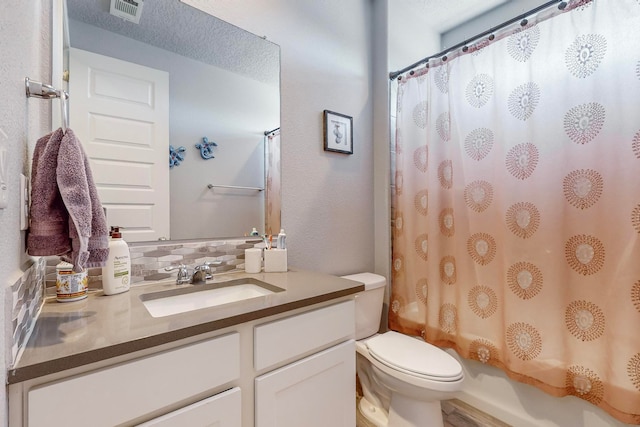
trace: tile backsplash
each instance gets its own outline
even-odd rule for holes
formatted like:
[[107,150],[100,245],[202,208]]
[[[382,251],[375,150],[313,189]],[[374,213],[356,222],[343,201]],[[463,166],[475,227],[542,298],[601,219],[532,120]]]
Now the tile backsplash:
[[44,299],[45,258],[41,257],[32,259],[26,267],[21,277],[10,287],[5,290],[5,323],[10,329],[6,334],[5,357],[7,368],[13,367],[19,356],[19,352],[26,344],[31,334]]
[[[244,271],[244,250],[258,246],[262,248],[262,240],[253,238],[220,240],[192,241],[179,242],[171,241],[164,242],[160,241],[154,244],[129,244],[132,274],[132,285],[142,285],[176,276],[176,271],[165,271],[166,267],[184,264],[192,270],[196,265],[200,265],[207,261],[212,262],[220,262],[220,265],[210,265],[213,273]],[[55,295],[55,285],[56,273],[55,266],[59,261],[59,257],[47,257],[46,276],[47,295]],[[102,268],[92,268],[88,270],[89,290],[101,289]]]
[[220,262],[220,265],[210,265],[213,273],[240,271],[244,269],[244,249],[262,246],[262,240],[253,238],[182,242],[159,242],[153,245],[140,245],[134,244],[129,247],[131,256],[132,278],[132,285],[165,279],[176,275],[176,271],[166,272],[166,267],[184,264],[191,269],[206,262]]

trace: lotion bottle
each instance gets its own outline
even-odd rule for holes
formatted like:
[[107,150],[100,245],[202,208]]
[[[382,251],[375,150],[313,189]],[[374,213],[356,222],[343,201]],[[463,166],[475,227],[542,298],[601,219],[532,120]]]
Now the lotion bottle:
[[122,238],[119,227],[111,227],[109,242],[109,256],[106,264],[102,271],[102,279],[103,291],[105,295],[113,295],[128,291],[130,289],[131,273],[131,265],[129,248],[127,244]]

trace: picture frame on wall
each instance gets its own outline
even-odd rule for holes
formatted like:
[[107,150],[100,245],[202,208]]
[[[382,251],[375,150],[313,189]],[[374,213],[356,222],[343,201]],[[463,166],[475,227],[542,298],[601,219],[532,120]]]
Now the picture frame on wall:
[[324,150],[346,154],[353,154],[353,118],[349,116],[324,109],[323,118]]

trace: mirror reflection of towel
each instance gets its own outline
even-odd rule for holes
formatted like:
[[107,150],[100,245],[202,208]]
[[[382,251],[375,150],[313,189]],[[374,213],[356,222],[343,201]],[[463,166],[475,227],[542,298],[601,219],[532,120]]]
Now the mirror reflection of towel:
[[33,161],[31,198],[32,202],[31,227],[27,242],[29,255],[60,255],[62,259],[74,264],[74,271],[80,272],[87,268],[104,266],[108,257],[108,230],[104,213],[91,172],[88,159],[79,141],[72,130],[68,128],[65,134],[59,129],[50,134],[48,142],[44,136],[37,142]]

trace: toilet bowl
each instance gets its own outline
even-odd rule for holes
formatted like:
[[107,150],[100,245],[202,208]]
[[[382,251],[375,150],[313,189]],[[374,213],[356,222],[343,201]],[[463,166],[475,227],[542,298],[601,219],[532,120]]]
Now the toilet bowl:
[[414,337],[390,331],[381,334],[377,333],[382,312],[384,289],[387,281],[384,277],[370,273],[362,273],[342,277],[365,284],[365,291],[356,295],[356,367],[363,394],[358,408],[368,421],[378,427],[443,427],[440,400],[452,398],[461,388],[464,378],[461,365],[455,358],[439,348]]

